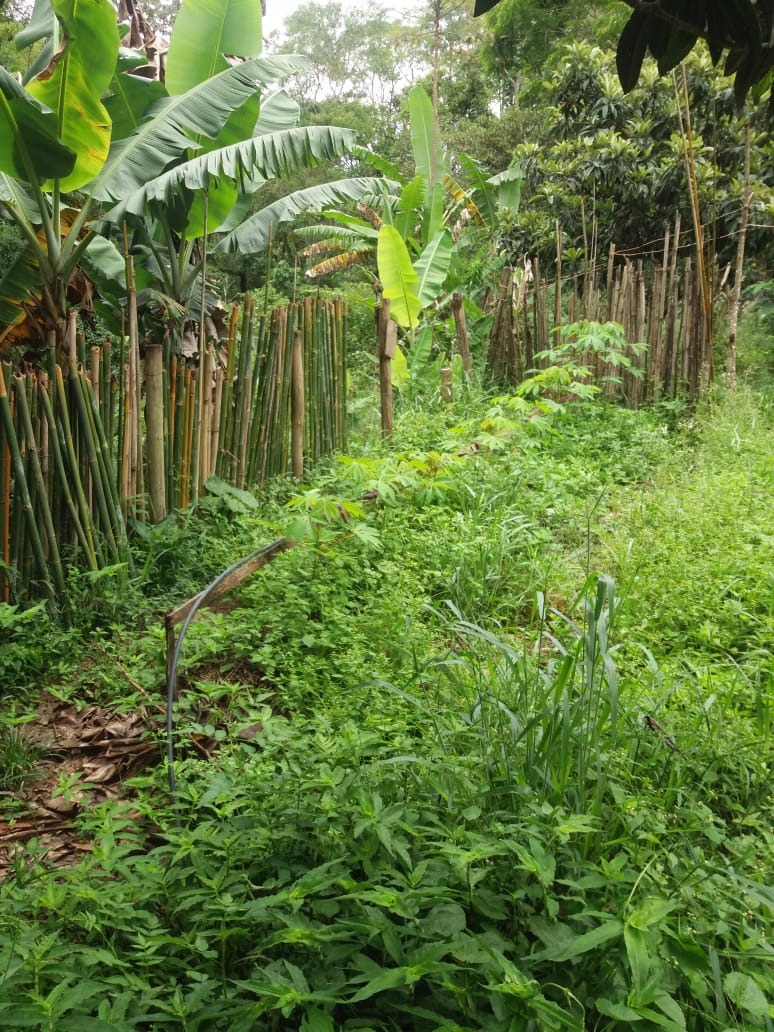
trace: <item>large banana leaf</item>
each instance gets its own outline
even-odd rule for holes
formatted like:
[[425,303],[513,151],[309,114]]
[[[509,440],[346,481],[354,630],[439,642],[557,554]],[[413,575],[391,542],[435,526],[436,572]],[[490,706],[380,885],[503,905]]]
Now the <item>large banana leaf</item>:
[[256,172],[266,180],[284,175],[338,156],[346,151],[354,138],[354,131],[326,126],[305,126],[257,138],[252,138],[207,154],[201,155],[174,167],[151,181],[114,206],[106,215],[112,221],[120,221],[128,214],[140,214],[150,202],[167,203],[184,188],[190,190],[206,190],[212,181],[225,177],[240,184]]
[[18,180],[29,182],[31,178],[47,179],[65,177],[72,171],[76,160],[75,152],[58,138],[59,123],[57,115],[25,90],[4,68],[0,65],[0,171]]
[[4,329],[18,325],[25,320],[28,313],[24,303],[36,304],[41,289],[41,275],[36,254],[31,246],[27,245],[18,255],[0,281],[0,324]]
[[433,238],[415,262],[414,267],[418,275],[418,285],[416,293],[423,307],[429,306],[442,292],[452,258],[452,244],[451,235],[448,230],[441,230]]
[[167,92],[163,84],[157,80],[133,74],[133,70],[140,64],[146,63],[144,56],[134,51],[120,49],[117,65],[107,93],[103,99],[112,123],[111,143],[115,143],[126,138],[137,129],[145,117],[152,104],[167,96]]
[[398,232],[393,226],[384,225],[380,231],[377,247],[377,265],[385,299],[390,300],[390,316],[402,327],[411,330],[416,326],[422,305],[418,295],[419,287],[419,276],[412,264],[406,245]]
[[18,51],[24,50],[39,42],[42,44],[23,77],[25,84],[35,77],[43,69],[47,67],[60,44],[60,32],[59,25],[50,0],[36,0],[28,24],[15,36],[15,46]]
[[444,224],[444,197],[442,185],[439,181],[432,188],[426,200],[421,227],[421,236],[423,245],[427,246],[432,238],[441,230]]
[[30,224],[38,224],[43,220],[40,210],[31,196],[26,190],[22,182],[14,177],[10,177],[0,171],[0,201],[4,202],[8,209],[15,209],[16,214],[24,221]]
[[297,125],[300,119],[300,105],[283,89],[278,89],[262,98],[259,120],[254,129],[253,135],[258,136],[287,129]]
[[296,191],[263,208],[222,238],[214,250],[221,253],[258,253],[265,249],[274,230],[282,223],[292,220],[303,212],[319,212],[332,205],[378,197],[398,187],[396,183],[379,178],[366,177],[339,180]]
[[171,95],[181,94],[227,68],[226,54],[244,58],[260,55],[262,48],[261,4],[255,0],[184,0],[175,20],[170,42],[166,70],[166,86]]
[[[181,94],[229,67],[225,54],[241,57],[258,56],[262,50],[261,7],[252,0],[184,0],[173,27],[167,59],[165,82],[170,95]],[[194,198],[185,232],[186,239],[196,239],[222,225],[234,207],[239,197],[237,186],[229,180],[211,184],[206,194]],[[211,152],[252,137],[260,110],[260,98],[258,93],[230,115],[215,138],[198,139],[202,152]]]
[[432,102],[423,87],[417,85],[410,90],[409,95],[410,134],[416,173],[424,177],[426,183],[431,186],[440,180],[445,169],[443,149],[439,138],[435,132]]
[[253,97],[258,86],[267,85],[306,66],[304,59],[291,55],[278,55],[274,57],[260,57],[229,68],[210,79],[193,87],[184,94],[166,99],[153,106],[148,117],[131,136],[118,142],[111,150],[106,163],[90,187],[90,193],[97,200],[116,201],[131,194],[195,146],[190,134],[199,134],[215,139],[230,115]]
[[518,211],[520,205],[521,191],[524,175],[520,167],[514,166],[489,178],[488,183],[498,190],[498,208],[507,209],[514,212]]
[[63,32],[63,47],[53,56],[49,65],[27,84],[28,92],[56,113],[59,121],[58,136],[77,154],[73,170],[59,181],[63,191],[77,190],[91,180],[103,166],[109,150],[111,135],[110,118],[101,98],[108,87],[116,66],[119,44],[118,28],[113,6],[103,0],[52,0],[52,5]]
[[464,153],[459,153],[458,158],[459,162],[473,191],[475,208],[484,224],[488,229],[493,229],[497,223],[497,196],[496,192],[489,183],[479,164],[472,158]]
[[423,175],[417,175],[404,186],[396,203],[395,209],[394,224],[404,241],[410,241],[414,239],[415,230],[421,215],[427,192],[427,181]]

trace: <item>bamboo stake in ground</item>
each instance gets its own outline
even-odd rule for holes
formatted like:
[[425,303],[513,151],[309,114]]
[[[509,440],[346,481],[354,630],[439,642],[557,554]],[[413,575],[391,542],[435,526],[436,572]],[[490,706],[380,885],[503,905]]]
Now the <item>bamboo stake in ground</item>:
[[157,524],[167,515],[164,435],[163,360],[162,347],[160,343],[153,342],[146,345],[144,358],[145,370],[145,413],[149,500],[152,521]]
[[470,382],[472,375],[472,359],[470,351],[466,321],[462,295],[456,291],[452,296],[451,309],[454,320],[459,349],[466,377]]
[[304,436],[305,402],[303,350],[303,335],[300,329],[296,328],[293,334],[291,380],[291,443],[292,473],[295,480],[299,481],[303,479],[304,471]]
[[397,326],[389,317],[390,301],[384,298],[376,310],[377,338],[377,347],[379,362],[381,425],[383,435],[387,438],[391,437],[393,430],[393,407],[391,363],[396,353],[397,339]]

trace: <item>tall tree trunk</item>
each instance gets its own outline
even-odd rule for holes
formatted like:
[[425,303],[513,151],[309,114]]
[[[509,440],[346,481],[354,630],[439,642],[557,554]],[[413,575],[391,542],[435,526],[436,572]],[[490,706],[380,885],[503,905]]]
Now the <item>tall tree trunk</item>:
[[741,293],[743,281],[743,269],[747,230],[752,197],[750,186],[751,129],[749,118],[745,130],[744,173],[744,188],[737,248],[735,273],[729,313],[729,326],[726,355],[726,385],[728,390],[734,390],[737,382],[737,348],[736,343],[739,314],[741,305]]

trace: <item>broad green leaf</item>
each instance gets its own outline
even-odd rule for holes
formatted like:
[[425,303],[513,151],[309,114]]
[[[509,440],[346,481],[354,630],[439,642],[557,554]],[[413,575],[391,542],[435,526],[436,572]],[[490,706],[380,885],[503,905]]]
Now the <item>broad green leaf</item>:
[[768,1016],[768,1004],[764,994],[751,976],[738,972],[731,972],[724,977],[723,987],[727,996],[736,1007],[757,1018],[762,1018]]
[[412,376],[417,375],[420,371],[430,360],[432,352],[433,336],[433,331],[432,326],[428,324],[421,328],[407,355],[407,362],[409,371]]
[[423,307],[427,306],[435,300],[441,294],[451,261],[452,253],[452,244],[451,235],[448,230],[441,230],[433,238],[413,265],[418,275],[418,283],[417,294]]
[[164,87],[158,80],[132,74],[128,67],[121,67],[121,59],[119,59],[119,67],[112,78],[108,92],[103,101],[112,122],[111,144],[124,139],[139,127],[152,105],[168,95]]
[[278,89],[262,98],[258,121],[254,128],[253,135],[259,136],[292,128],[297,125],[300,119],[300,105],[283,89]]
[[638,997],[642,995],[649,979],[651,968],[651,963],[647,938],[643,932],[627,923],[624,929],[624,937],[629,965],[632,975],[632,982],[634,990]]
[[497,204],[495,191],[487,178],[482,171],[479,163],[465,153],[459,153],[458,159],[472,189],[472,199],[477,211],[487,228],[492,229],[497,225]]
[[436,184],[430,192],[426,200],[422,224],[422,243],[426,246],[435,235],[443,228],[444,220],[444,205],[443,190],[441,184]]
[[271,58],[261,57],[230,68],[211,79],[193,87],[184,94],[162,100],[152,107],[147,118],[134,133],[112,147],[106,163],[90,187],[90,193],[99,201],[115,201],[124,198],[155,177],[174,161],[178,161],[196,145],[189,134],[203,135],[215,139],[230,115],[255,95],[258,86],[268,84],[299,69],[303,62],[297,57],[279,55]]
[[17,256],[0,281],[0,326],[6,327],[19,324],[25,319],[27,314],[24,303],[29,302],[40,288],[42,280],[37,258],[32,248],[29,244]]
[[400,326],[412,330],[416,325],[422,305],[418,295],[419,277],[412,264],[406,245],[395,227],[385,225],[380,229],[377,247],[377,264],[379,277],[383,288],[384,297],[390,301],[390,315]]
[[[184,234],[187,239],[196,239],[217,230],[225,221],[234,207],[242,192],[234,180],[216,179],[205,184],[206,195],[200,192],[194,197]],[[257,93],[231,115],[215,140],[202,140],[198,157],[244,141],[252,136],[260,111],[260,97]],[[255,181],[254,189],[261,185],[265,178],[259,174]],[[247,188],[244,177],[241,177],[242,186]]]
[[112,241],[100,236],[95,236],[89,243],[82,256],[82,263],[95,283],[101,296],[119,302],[126,298],[126,268],[124,256]]
[[297,191],[263,208],[221,239],[214,251],[222,253],[258,253],[268,245],[270,235],[278,225],[291,220],[303,212],[320,211],[331,205],[377,196],[383,190],[389,189],[396,185],[379,178],[354,178],[327,183]]
[[523,173],[517,165],[489,178],[487,182],[498,189],[497,200],[497,207],[515,212],[520,208],[521,190],[524,178]]
[[427,184],[432,186],[438,183],[445,169],[443,151],[434,126],[433,109],[432,102],[422,86],[417,85],[410,90],[409,98],[410,133],[416,173],[424,177]]
[[55,54],[47,67],[28,83],[27,91],[56,113],[59,121],[59,138],[77,154],[73,171],[60,179],[63,191],[77,190],[91,180],[104,165],[110,145],[111,133],[110,118],[101,98],[107,89],[115,69],[119,46],[118,28],[114,8],[105,0],[53,0],[53,7],[63,31],[64,47]]
[[355,145],[352,149],[352,154],[360,160],[366,163],[379,172],[387,179],[402,183],[403,179],[401,172],[397,165],[390,162],[386,159],[370,150],[359,145]]
[[126,214],[141,214],[149,202],[169,202],[185,188],[190,191],[207,189],[213,181],[224,177],[242,186],[256,172],[265,180],[289,174],[302,168],[313,167],[321,161],[329,160],[345,152],[354,136],[353,131],[326,126],[304,126],[265,136],[249,138],[238,143],[198,156],[174,167],[135,191],[110,210],[107,217],[113,221],[121,221]]
[[555,948],[548,949],[537,955],[533,959],[545,959],[557,962],[570,960],[598,947],[611,940],[620,936],[624,927],[622,922],[617,919],[611,919],[593,929],[576,937],[571,941]]
[[32,58],[22,80],[26,84],[48,65],[53,55],[59,48],[61,41],[60,37],[61,31],[50,0],[36,0],[28,24],[15,36],[15,46],[18,52],[43,41],[37,53],[33,52]]
[[261,4],[253,0],[184,0],[175,20],[169,46],[166,71],[166,85],[170,94],[179,95],[228,68],[226,54],[245,58],[260,55],[262,48]]
[[430,938],[447,939],[466,929],[467,923],[465,913],[462,907],[453,903],[443,903],[435,906],[422,920],[422,934]]
[[674,910],[677,905],[675,901],[663,900],[654,897],[646,900],[630,914],[627,923],[635,928],[645,931],[656,925],[660,925],[668,914]]
[[55,113],[26,91],[6,69],[0,66],[0,170],[13,178],[28,182],[35,176],[40,180],[66,177],[73,169],[76,159],[76,153],[58,138],[58,119]]
[[299,1032],[335,1032],[335,1026],[331,1017],[328,1013],[322,1011],[317,1008],[308,1008],[301,1023]]
[[403,350],[397,345],[395,355],[391,362],[390,368],[391,384],[394,389],[401,390],[410,382],[411,376],[406,356]]
[[416,176],[403,187],[395,207],[394,225],[404,240],[410,240],[414,238],[414,232],[422,212],[427,192],[427,182],[423,176]]

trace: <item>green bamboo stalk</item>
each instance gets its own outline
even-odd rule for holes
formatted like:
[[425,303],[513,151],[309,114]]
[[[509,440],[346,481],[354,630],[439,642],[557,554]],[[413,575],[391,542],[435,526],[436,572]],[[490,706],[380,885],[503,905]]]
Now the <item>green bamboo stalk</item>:
[[65,464],[50,397],[44,383],[39,383],[40,404],[52,429],[50,437],[52,458],[58,481],[75,533],[91,570],[97,570],[99,566],[92,536],[90,524],[85,529],[82,523],[70,488],[68,473]]
[[259,322],[252,376],[252,392],[251,421],[248,442],[248,463],[246,477],[247,483],[254,484],[260,480],[260,441],[267,400],[267,359],[270,351],[271,329],[271,319],[266,315],[262,315]]
[[[65,581],[57,539],[53,523],[46,485],[40,460],[39,441],[36,437],[27,395],[27,382],[24,376],[18,373],[15,377],[15,391],[21,425],[26,442],[28,458],[33,477],[35,504],[39,511],[45,534],[45,544],[53,573],[53,579],[56,591],[63,596],[65,592]],[[43,541],[38,534],[38,538],[42,547]]]
[[231,470],[232,456],[229,450],[229,427],[231,418],[237,343],[237,329],[240,311],[236,305],[232,308],[227,349],[227,358],[221,409],[219,431],[219,453],[216,468],[216,474],[224,480],[229,478]]
[[128,556],[128,540],[120,502],[117,479],[110,449],[88,379],[79,371],[80,380],[89,416],[91,431],[95,437],[98,447],[98,456],[102,473],[106,496],[110,504],[112,526],[118,543]]
[[[57,610],[56,596],[34,514],[24,462],[21,453],[4,377],[0,375],[0,414],[11,456],[14,472],[14,492],[18,495],[31,547],[31,551],[48,599],[50,611],[55,614]],[[17,406],[19,403],[19,395],[17,395]]]
[[183,362],[176,360],[175,373],[176,379],[174,421],[174,438],[171,477],[172,475],[172,491],[170,505],[174,508],[181,506],[182,500],[181,489],[182,483],[182,459],[185,442],[186,369]]
[[99,446],[89,418],[89,411],[81,384],[78,368],[71,361],[70,368],[70,381],[72,386],[80,424],[82,428],[87,464],[100,521],[100,525],[113,561],[120,562],[123,557],[113,529],[113,522],[110,517],[109,499],[105,487],[105,483],[100,465]]
[[233,410],[228,414],[229,420],[227,431],[228,451],[232,457],[231,466],[231,479],[238,479],[240,458],[239,453],[239,448],[241,440],[241,433],[239,425],[239,416],[243,409],[246,382],[246,372],[250,355],[250,341],[249,337],[252,320],[252,310],[253,304],[251,295],[247,294],[244,299],[242,314],[242,321],[239,339],[238,359],[236,380],[233,389]]
[[88,505],[75,449],[69,406],[67,400],[61,367],[56,364],[54,378],[57,407],[56,420],[58,433],[70,466],[69,481],[74,488],[82,525],[90,545],[90,551],[94,552],[100,566],[104,565],[104,556],[99,542],[95,534],[93,515]]
[[243,393],[240,404],[235,414],[235,441],[238,455],[236,482],[240,488],[244,488],[245,480],[249,425],[249,417],[252,401],[252,379],[249,373],[252,362],[253,342],[253,322],[254,306],[251,297],[247,323],[244,329],[245,335],[242,344],[240,379],[243,385]]

